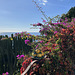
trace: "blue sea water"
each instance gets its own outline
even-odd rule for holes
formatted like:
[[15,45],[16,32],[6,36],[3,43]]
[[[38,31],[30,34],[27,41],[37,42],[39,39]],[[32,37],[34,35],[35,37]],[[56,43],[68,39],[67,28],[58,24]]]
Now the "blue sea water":
[[[19,33],[18,32],[3,32],[3,33],[0,33],[0,35],[4,35],[5,36],[5,35],[8,35],[8,37],[11,37],[11,34]],[[39,32],[27,32],[27,33],[30,33],[31,35],[35,35],[36,36],[36,35],[40,35],[40,33]],[[19,32],[20,33],[20,32]]]

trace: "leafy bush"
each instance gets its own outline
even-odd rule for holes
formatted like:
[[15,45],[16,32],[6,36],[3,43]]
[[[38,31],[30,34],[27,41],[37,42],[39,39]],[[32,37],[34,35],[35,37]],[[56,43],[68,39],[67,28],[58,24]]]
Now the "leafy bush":
[[[34,67],[29,70],[30,72],[27,73],[30,75],[31,75],[31,74],[32,71],[32,74],[33,75],[33,74],[40,75],[44,75],[48,73],[52,75],[56,75],[60,73],[62,75],[67,75],[69,71],[70,72],[71,72],[72,75],[74,71],[75,59],[74,61],[75,55],[74,56],[75,50],[75,42],[74,44],[75,40],[75,18],[70,22],[68,22],[68,19],[61,21],[62,22],[52,23],[51,21],[49,22],[45,22],[44,20],[45,24],[45,25],[39,23],[33,26],[40,26],[40,32],[42,35],[43,36],[39,36],[37,37],[38,41],[39,42],[35,42],[37,41],[27,44],[33,46],[33,50],[32,57],[31,59],[36,60],[38,60],[38,63],[37,62],[35,67],[35,71],[34,68]],[[22,73],[27,69],[26,68],[27,67],[23,67],[24,68],[26,69],[24,69],[23,70],[22,67],[21,66],[21,70],[22,70],[21,73]],[[29,63],[29,59],[30,58],[26,59]],[[22,62],[25,63],[26,63],[26,61]],[[26,65],[21,65],[24,66],[28,66]],[[36,67],[37,65],[39,66],[37,67]],[[43,52],[43,56],[42,54]]]

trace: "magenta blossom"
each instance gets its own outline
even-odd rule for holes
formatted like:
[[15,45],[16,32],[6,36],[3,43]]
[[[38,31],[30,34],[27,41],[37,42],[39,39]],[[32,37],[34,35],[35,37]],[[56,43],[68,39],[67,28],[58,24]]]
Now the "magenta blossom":
[[21,55],[19,55],[15,56],[19,59],[21,59],[21,58],[25,56],[23,55],[19,56]]
[[22,31],[21,33],[23,33]]
[[47,36],[47,33],[43,34],[46,36]]
[[52,23],[55,25],[57,25],[57,23]]
[[6,75],[10,74],[7,72],[6,72]]
[[74,20],[75,22],[75,17]]
[[15,56],[18,58],[19,56],[20,55]]
[[44,19],[43,22],[46,22]]
[[60,19],[60,21],[63,21],[63,19]]
[[69,27],[70,27],[70,25],[66,26]]
[[56,34],[58,32],[56,31],[53,33]]
[[36,46],[36,47],[37,48],[39,45]]
[[49,25],[48,23],[47,25]]
[[25,56],[23,55],[20,56],[21,58]]
[[4,73],[1,74],[4,75]]
[[47,43],[44,45],[49,45]]
[[33,26],[36,26],[36,24],[33,24]]
[[40,23],[38,23],[37,26],[42,26],[42,24]]
[[20,59],[21,59],[21,57],[17,58]]
[[40,41],[40,43],[43,43],[43,41]]
[[18,32],[17,34],[19,34]]
[[23,55],[22,55],[18,58],[20,59],[25,56]]
[[25,40],[25,44],[29,44],[27,43],[31,41],[29,40]]

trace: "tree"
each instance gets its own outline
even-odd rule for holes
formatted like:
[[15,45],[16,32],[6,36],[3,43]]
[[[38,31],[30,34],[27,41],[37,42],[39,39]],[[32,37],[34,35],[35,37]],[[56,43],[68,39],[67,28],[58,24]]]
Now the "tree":
[[62,14],[61,20],[62,19],[63,19],[67,18],[72,20],[72,18],[75,18],[75,7],[73,7],[66,13],[68,14]]

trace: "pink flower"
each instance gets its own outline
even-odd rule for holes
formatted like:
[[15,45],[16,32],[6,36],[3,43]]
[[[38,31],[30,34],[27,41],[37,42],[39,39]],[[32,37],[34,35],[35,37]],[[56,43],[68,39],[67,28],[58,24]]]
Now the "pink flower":
[[25,44],[29,44],[27,43],[31,41],[29,40],[25,40]]
[[36,47],[37,48],[39,45],[36,46]]
[[10,74],[7,72],[6,72],[6,75]]
[[40,43],[43,43],[43,41],[40,41]]
[[44,45],[49,45],[47,43]]
[[48,23],[47,25],[49,25]]
[[21,57],[17,58],[20,59],[21,59]]
[[23,33],[22,31],[21,33]]
[[4,75],[4,73],[1,74]]
[[46,28],[43,28],[43,32],[45,29]]
[[58,23],[53,23],[55,25]]
[[18,58],[19,56],[20,55],[15,56]]
[[42,26],[42,24],[40,23],[38,23],[37,26]]
[[70,25],[66,26],[69,27],[70,27]]
[[19,56],[20,55],[15,56],[18,58]]
[[19,34],[18,32],[17,34]]
[[41,32],[42,32],[42,30],[38,31]]
[[65,22],[69,21],[67,20],[66,18]]
[[53,33],[56,34],[58,32],[56,31]]
[[33,26],[36,26],[36,24],[33,24]]
[[18,57],[18,59],[22,59],[20,58],[24,57],[24,55],[20,55],[22,56]]
[[46,22],[44,19],[43,22]]
[[46,36],[47,36],[47,33],[43,34]]
[[63,21],[63,19],[60,19],[60,21]]
[[75,17],[74,20],[75,22]]
[[21,58],[25,56],[23,55],[20,56]]

